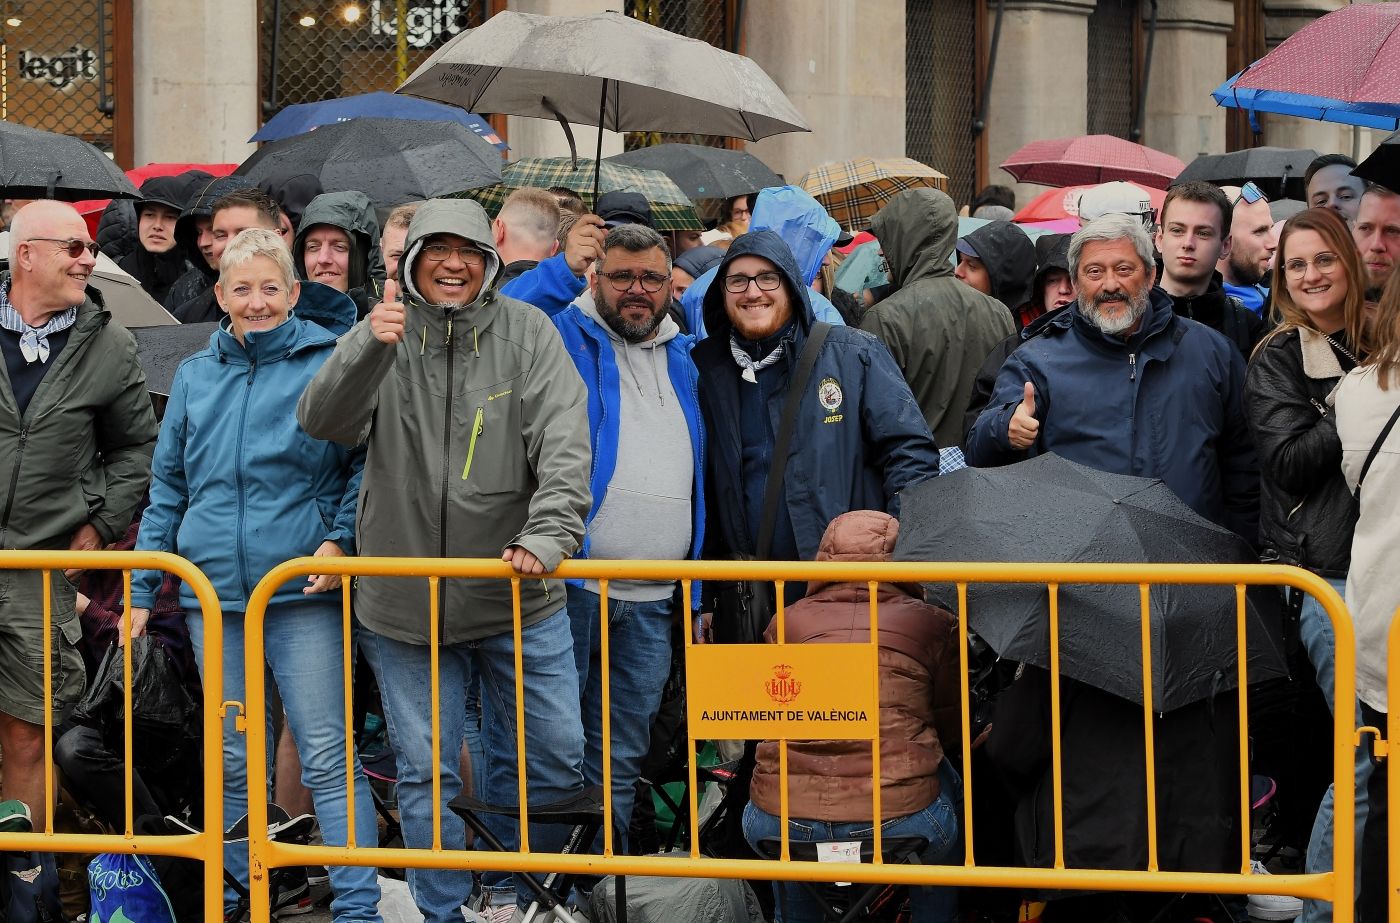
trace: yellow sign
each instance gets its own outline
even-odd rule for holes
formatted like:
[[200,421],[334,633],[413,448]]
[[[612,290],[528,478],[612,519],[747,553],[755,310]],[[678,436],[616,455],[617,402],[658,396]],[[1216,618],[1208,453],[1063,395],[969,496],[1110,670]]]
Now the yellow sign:
[[878,725],[878,669],[876,648],[870,644],[692,645],[687,654],[687,709],[692,736],[697,738],[818,740],[823,739],[874,739]]

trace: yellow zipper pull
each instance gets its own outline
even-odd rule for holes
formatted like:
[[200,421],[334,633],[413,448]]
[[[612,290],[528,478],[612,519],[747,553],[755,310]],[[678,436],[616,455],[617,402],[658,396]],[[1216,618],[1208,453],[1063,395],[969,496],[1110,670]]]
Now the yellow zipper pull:
[[453,323],[452,318],[449,314],[447,319],[446,334],[444,345],[450,345],[452,338],[452,327]]
[[468,451],[462,475],[462,480],[467,480],[472,466],[475,448],[478,438],[484,430],[484,407],[479,406],[476,410]]

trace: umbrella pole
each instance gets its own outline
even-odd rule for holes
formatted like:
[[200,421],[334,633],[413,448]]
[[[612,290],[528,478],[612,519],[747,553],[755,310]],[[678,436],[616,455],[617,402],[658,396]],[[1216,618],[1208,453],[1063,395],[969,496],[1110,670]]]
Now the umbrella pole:
[[609,80],[605,77],[602,82],[602,88],[600,102],[600,112],[598,121],[596,150],[595,155],[595,174],[593,188],[593,207],[596,212],[599,194],[601,162],[602,137],[606,106]]

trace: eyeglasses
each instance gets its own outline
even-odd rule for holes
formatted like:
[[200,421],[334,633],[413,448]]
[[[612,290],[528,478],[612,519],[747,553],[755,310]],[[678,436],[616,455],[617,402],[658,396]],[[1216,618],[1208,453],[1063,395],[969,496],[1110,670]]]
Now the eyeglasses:
[[732,294],[742,294],[747,291],[751,282],[757,284],[759,289],[763,291],[775,291],[782,285],[782,275],[777,272],[763,272],[752,276],[740,274],[728,275],[724,279],[726,291]]
[[422,253],[426,259],[436,262],[444,262],[455,252],[467,266],[478,269],[484,267],[486,262],[486,255],[479,249],[470,245],[453,246],[443,243],[428,243],[423,246]]
[[1248,204],[1254,204],[1261,201],[1268,201],[1267,196],[1251,181],[1245,183],[1241,188],[1240,194],[1236,197],[1232,203],[1232,207],[1238,204],[1242,201]]
[[75,259],[79,258],[84,250],[96,258],[99,252],[99,245],[94,242],[85,242],[77,238],[60,239],[41,237],[27,238],[25,242],[42,241],[61,244],[69,257]]
[[670,282],[669,276],[653,272],[647,272],[639,275],[629,271],[621,270],[602,274],[611,284],[614,290],[618,292],[626,292],[630,290],[634,283],[640,282],[643,291],[649,293],[656,293]]
[[1284,270],[1288,277],[1296,279],[1301,278],[1305,275],[1309,265],[1313,266],[1319,273],[1328,274],[1334,270],[1340,263],[1340,257],[1330,251],[1317,254],[1311,261],[1298,258],[1287,260],[1284,264]]

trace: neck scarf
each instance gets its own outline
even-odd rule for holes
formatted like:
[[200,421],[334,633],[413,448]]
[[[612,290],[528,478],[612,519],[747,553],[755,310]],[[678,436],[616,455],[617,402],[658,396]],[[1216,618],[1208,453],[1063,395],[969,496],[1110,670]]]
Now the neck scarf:
[[768,355],[756,362],[740,344],[736,333],[731,332],[731,352],[734,359],[741,369],[741,378],[745,381],[751,383],[757,383],[757,373],[763,369],[772,365],[781,358],[784,352],[784,344],[780,343]]
[[71,328],[76,321],[77,307],[73,306],[52,316],[45,324],[37,328],[29,326],[9,301],[9,285],[0,286],[0,328],[19,334],[20,349],[26,363],[47,362],[50,357],[50,346],[48,339],[49,335]]

